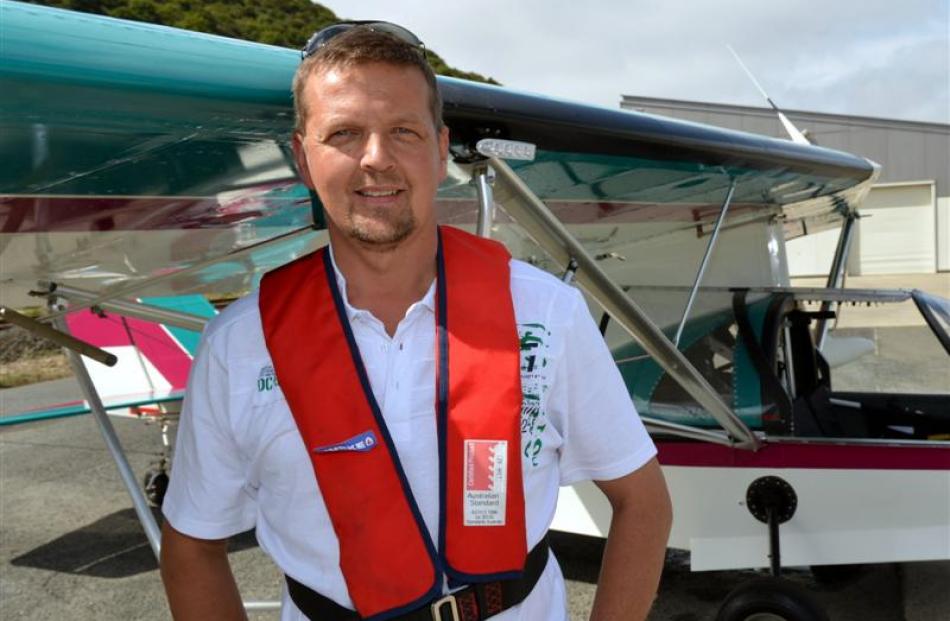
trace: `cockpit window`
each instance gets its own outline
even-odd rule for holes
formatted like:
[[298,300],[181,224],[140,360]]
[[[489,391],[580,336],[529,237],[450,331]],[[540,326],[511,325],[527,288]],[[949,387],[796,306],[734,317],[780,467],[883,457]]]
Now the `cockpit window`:
[[950,354],[950,300],[915,290],[912,295],[914,301],[927,323],[948,354]]

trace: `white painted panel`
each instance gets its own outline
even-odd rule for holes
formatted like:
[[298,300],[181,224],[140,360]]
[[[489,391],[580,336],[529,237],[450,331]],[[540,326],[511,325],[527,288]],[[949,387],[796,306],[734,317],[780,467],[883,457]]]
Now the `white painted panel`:
[[691,549],[691,567],[694,571],[762,567],[768,567],[768,529],[750,514],[745,502],[748,485],[757,478],[768,475],[780,476],[795,489],[798,500],[795,516],[781,527],[783,566],[942,560],[950,559],[950,472],[943,470],[874,470],[733,468],[664,466],[663,470],[674,504],[674,520],[669,547]]
[[170,393],[172,386],[146,356],[142,355],[133,345],[125,346],[103,347],[108,352],[118,357],[115,366],[109,367],[84,357],[82,361],[102,400],[106,403],[155,394],[162,395]]
[[[798,503],[794,517],[780,528],[783,566],[950,560],[950,473],[946,470],[887,470],[734,468],[662,466],[673,503],[674,520],[668,547],[691,550],[691,569],[695,571],[768,567],[768,527],[754,518],[746,506],[746,492],[751,482],[765,475],[780,476],[796,490]],[[606,537],[610,524],[610,505],[593,484],[586,482],[561,490],[552,529],[592,536]]]
[[937,197],[937,269],[940,271],[950,271],[950,196]]
[[873,187],[860,211],[863,217],[858,224],[858,262],[860,274],[922,273],[932,273],[936,271],[937,262],[936,249],[936,208],[932,183],[884,185]]
[[818,276],[827,276],[830,270],[840,233],[840,227],[798,237],[786,242],[786,250],[788,257],[789,270],[791,277]]

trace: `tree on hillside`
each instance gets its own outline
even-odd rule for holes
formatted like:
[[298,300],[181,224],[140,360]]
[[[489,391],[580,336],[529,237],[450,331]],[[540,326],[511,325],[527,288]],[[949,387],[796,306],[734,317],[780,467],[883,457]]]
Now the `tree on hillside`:
[[[330,9],[306,0],[28,0],[32,3],[196,31],[291,48],[299,49],[313,32],[328,25],[341,21]],[[432,50],[426,50],[429,63],[438,74],[496,84],[495,80],[473,72],[461,71],[450,66]]]

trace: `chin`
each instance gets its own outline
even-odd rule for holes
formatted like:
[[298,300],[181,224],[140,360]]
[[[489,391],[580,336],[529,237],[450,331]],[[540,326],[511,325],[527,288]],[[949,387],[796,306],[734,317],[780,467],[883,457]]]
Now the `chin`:
[[366,222],[356,222],[350,227],[348,232],[350,237],[366,245],[393,247],[407,238],[416,230],[415,221],[403,221],[394,223]]

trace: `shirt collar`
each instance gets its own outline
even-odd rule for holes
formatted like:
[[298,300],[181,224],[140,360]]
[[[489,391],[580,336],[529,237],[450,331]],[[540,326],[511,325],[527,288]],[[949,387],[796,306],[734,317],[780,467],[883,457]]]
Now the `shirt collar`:
[[[328,250],[336,281],[347,315],[348,320],[352,322],[359,317],[374,317],[370,311],[354,307],[348,300],[346,279],[337,266],[333,252],[332,245],[328,245]],[[407,311],[407,317],[416,305],[420,305],[435,314],[435,279],[433,281],[423,297],[418,301],[409,307]]]

